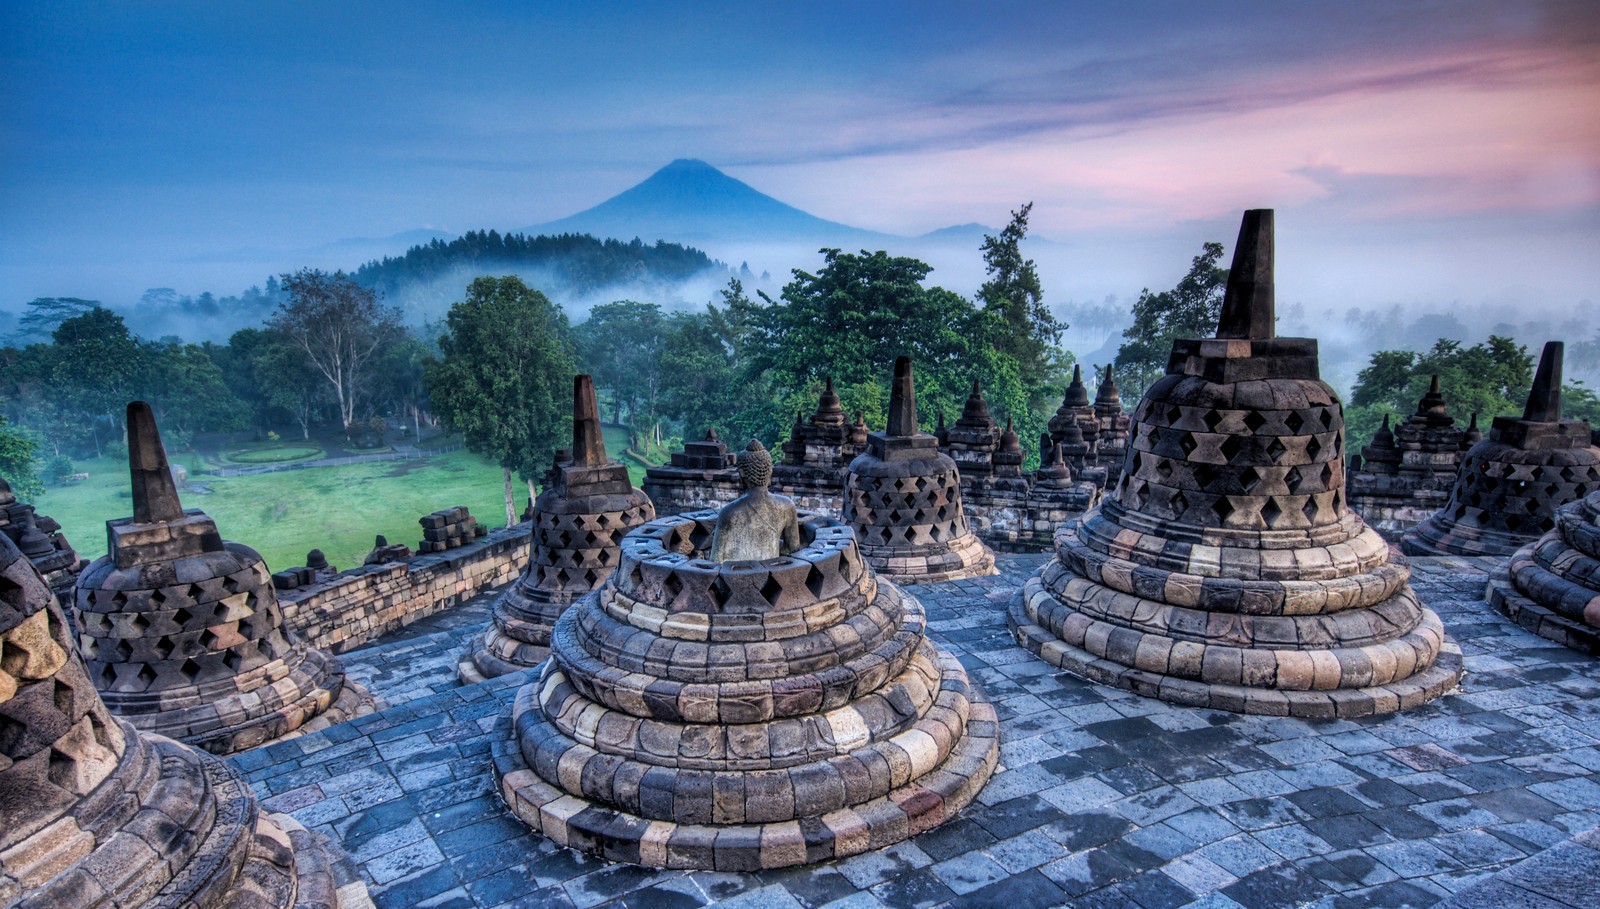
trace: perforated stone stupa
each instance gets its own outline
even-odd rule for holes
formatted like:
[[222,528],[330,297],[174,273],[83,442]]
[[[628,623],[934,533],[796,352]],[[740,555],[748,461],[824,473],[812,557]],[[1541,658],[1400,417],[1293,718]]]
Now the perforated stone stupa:
[[1466,449],[1481,438],[1474,424],[1465,429],[1454,426],[1436,376],[1432,377],[1429,391],[1420,399],[1415,413],[1391,430],[1388,415],[1370,445],[1363,447],[1361,455],[1351,455],[1348,488],[1349,505],[1390,541],[1398,541],[1405,531],[1427,519],[1447,502]]
[[7,481],[0,476],[0,529],[34,565],[64,605],[71,603],[72,589],[80,572],[87,564],[74,550],[61,530],[60,524],[47,516],[38,514],[33,505],[19,501]]
[[1352,717],[1390,712],[1421,703],[1454,687],[1463,669],[1460,654],[1435,614],[1416,600],[1404,562],[1391,561],[1387,543],[1344,504],[1343,414],[1335,393],[1319,379],[1316,340],[1274,337],[1272,211],[1259,209],[1244,216],[1216,339],[1175,340],[1166,375],[1150,388],[1135,413],[1122,479],[1102,505],[1057,534],[1055,556],[1011,604],[1010,623],[1018,642],[1048,662],[1092,680],[1178,703],[1250,713],[1307,717]]
[[887,431],[870,433],[867,451],[852,460],[846,473],[841,517],[854,530],[862,555],[876,571],[904,583],[942,581],[994,573],[993,552],[969,530],[962,504],[959,475],[954,461],[938,451],[936,438],[918,429],[911,361],[900,356],[895,365]]
[[1486,590],[1487,601],[1520,625],[1544,637],[1589,654],[1600,656],[1600,490],[1557,510],[1554,528],[1535,542],[1522,548],[1492,574]]
[[607,457],[591,376],[578,374],[574,379],[573,442],[570,459],[555,464],[546,487],[534,502],[529,566],[495,603],[491,623],[459,668],[464,681],[477,681],[534,666],[548,655],[551,629],[562,612],[577,599],[600,586],[618,566],[620,543],[625,533],[655,517],[654,505],[644,492],[632,486],[626,466]]
[[1119,480],[1127,448],[1131,428],[1132,418],[1124,411],[1119,389],[1115,381],[1113,364],[1107,364],[1104,373],[1104,377],[1098,387],[1093,407],[1099,426],[1097,454],[1108,470],[1107,482],[1112,485]]
[[324,839],[282,815],[265,816],[249,789],[227,763],[176,742],[144,736],[108,712],[72,642],[61,607],[32,565],[4,535],[0,535],[0,905],[17,909],[134,909],[140,907],[199,909],[353,909],[372,906],[349,860],[332,852]]
[[1522,417],[1495,417],[1488,437],[1468,449],[1445,506],[1405,534],[1400,546],[1409,555],[1509,556],[1520,548],[1535,541],[1555,527],[1557,509],[1600,488],[1600,449],[1592,444],[1592,427],[1584,420],[1562,420],[1561,401],[1563,342],[1546,343]]
[[107,706],[142,730],[159,733],[225,755],[292,733],[323,728],[372,710],[372,700],[358,684],[347,680],[337,659],[306,644],[283,626],[282,613],[267,568],[254,549],[222,539],[214,522],[202,510],[183,510],[149,405],[134,401],[126,411],[134,516],[107,522],[109,554],[91,563],[79,580],[75,600],[85,659]]
[[503,798],[518,816],[557,843],[614,860],[661,867],[746,872],[831,860],[887,846],[945,823],[974,798],[995,767],[998,745],[996,714],[955,658],[937,649],[925,634],[925,617],[918,600],[870,570],[848,525],[818,515],[801,516],[801,549],[774,559],[717,563],[707,559],[719,515],[708,511],[656,519],[623,539],[621,567],[595,594],[582,600],[558,620],[542,677],[518,691],[513,712],[514,737],[496,746],[494,758]]

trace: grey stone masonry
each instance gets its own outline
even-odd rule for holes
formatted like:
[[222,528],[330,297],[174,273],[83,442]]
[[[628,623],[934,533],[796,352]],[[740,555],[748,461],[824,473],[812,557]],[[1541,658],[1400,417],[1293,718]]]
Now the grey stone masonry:
[[841,517],[854,531],[862,556],[875,571],[903,583],[945,580],[993,573],[993,553],[970,531],[963,508],[957,464],[938,450],[936,439],[918,429],[911,362],[904,356],[896,360],[887,431],[869,435],[868,450],[854,459],[846,472]]
[[494,793],[493,752],[513,736],[509,710],[529,671],[461,688],[454,663],[463,634],[487,620],[487,601],[445,612],[345,656],[349,669],[395,706],[348,724],[232,757],[269,809],[291,812],[308,827],[328,833],[360,861],[380,909],[635,909],[665,907],[902,907],[1186,907],[1190,909],[1422,909],[1455,896],[1460,907],[1548,906],[1537,899],[1483,901],[1477,893],[1503,894],[1507,883],[1573,909],[1600,892],[1600,863],[1569,848],[1600,821],[1600,663],[1510,624],[1482,600],[1489,559],[1416,559],[1412,582],[1461,642],[1468,671],[1459,689],[1404,713],[1347,720],[1253,716],[1172,704],[1082,680],[1033,658],[1009,637],[1003,620],[1011,597],[1048,557],[1001,553],[998,575],[919,586],[930,642],[956,656],[992,701],[1001,720],[1000,766],[982,792],[953,821],[891,847],[805,867],[751,872],[647,869],[611,863],[553,843],[518,820]]
[[1393,542],[1446,504],[1466,450],[1482,439],[1475,420],[1465,430],[1455,426],[1439,387],[1438,376],[1433,376],[1430,390],[1420,399],[1415,413],[1391,430],[1388,415],[1370,445],[1364,447],[1360,456],[1352,455],[1348,484],[1348,504],[1385,538]]
[[574,378],[573,441],[570,458],[555,463],[545,487],[533,504],[532,535],[527,568],[496,604],[493,623],[471,647],[459,666],[464,681],[475,681],[536,665],[548,654],[551,629],[563,611],[577,599],[600,586],[619,565],[619,542],[628,531],[656,517],[653,504],[645,493],[631,485],[627,467],[606,455],[592,377],[580,374]]
[[0,529],[34,565],[66,608],[72,601],[72,589],[78,576],[88,563],[77,555],[61,530],[60,524],[47,516],[39,515],[32,504],[20,502],[7,481],[0,476]]
[[950,821],[976,796],[995,766],[999,733],[993,711],[956,660],[925,639],[925,615],[916,599],[873,573],[857,550],[852,529],[832,519],[811,515],[801,524],[801,548],[788,555],[756,561],[711,561],[708,557],[719,514],[702,512],[653,520],[623,539],[621,565],[608,581],[565,613],[555,625],[550,661],[516,696],[511,721],[515,735],[495,745],[494,764],[502,798],[514,814],[557,844],[612,860],[666,868],[746,873],[837,859],[889,846]]
[[1556,509],[1600,488],[1600,449],[1592,444],[1592,428],[1586,420],[1562,420],[1560,396],[1564,343],[1552,341],[1545,345],[1522,418],[1503,416],[1494,418],[1488,438],[1468,449],[1446,505],[1402,537],[1402,550],[1409,555],[1477,555],[1506,557],[1554,529]]
[[0,534],[0,904],[12,909],[168,909],[354,909],[370,905],[365,888],[347,861],[326,849],[326,840],[291,819],[265,815],[234,769],[220,760],[166,738],[145,736],[108,712],[72,642],[60,604],[35,569],[6,536]]
[[418,551],[424,554],[442,552],[468,544],[487,533],[488,528],[478,523],[465,506],[457,506],[427,514],[418,520],[423,529],[423,539],[419,544]]
[[718,435],[715,427],[709,427],[703,441],[685,443],[684,450],[671,453],[669,464],[648,468],[642,489],[655,505],[659,514],[671,514],[716,507],[731,501],[741,493],[734,455]]
[[1011,607],[1010,622],[1018,641],[1047,662],[1103,683],[1182,704],[1280,716],[1357,717],[1413,707],[1450,690],[1461,676],[1461,656],[1436,614],[1416,599],[1405,562],[1392,560],[1386,542],[1344,505],[1343,418],[1338,398],[1318,377],[1316,341],[1271,336],[1272,317],[1250,308],[1270,305],[1271,211],[1247,211],[1235,252],[1235,272],[1216,339],[1174,341],[1167,374],[1150,388],[1136,411],[1124,470],[1114,493],[1080,520],[1060,528],[1053,560],[1020,591]]
[[108,707],[140,729],[172,737],[223,755],[289,734],[319,728],[372,710],[372,698],[357,685],[347,683],[338,661],[286,628],[271,578],[259,554],[248,547],[223,540],[211,518],[199,510],[182,509],[149,405],[136,401],[127,408],[134,517],[107,522],[109,553],[85,569],[76,588],[75,604],[86,664]]
[[1591,655],[1600,655],[1600,491],[1556,511],[1555,527],[1535,542],[1523,547],[1493,573],[1487,589],[1487,600],[1517,623],[1542,636]]
[[[940,451],[956,463],[962,507],[972,533],[991,546],[1011,551],[1038,551],[1049,548],[1057,525],[1079,516],[1099,499],[1107,471],[1103,465],[1084,463],[1087,476],[1024,473],[1021,445],[1009,419],[1004,430],[997,428],[977,381],[956,424],[934,435]],[[852,460],[867,449],[868,433],[858,414],[856,422],[847,424],[830,380],[823,392],[816,411],[809,419],[797,415],[789,440],[783,444],[784,460],[774,467],[773,492],[792,498],[801,509],[840,517],[846,470]],[[724,444],[710,437],[673,454],[669,465],[647,469],[644,487],[660,514],[678,514],[725,505],[740,494],[738,476]],[[1114,388],[1101,384],[1106,397],[1093,406],[1104,409],[1102,422],[1114,440],[1119,427],[1125,445],[1127,419]],[[1074,450],[1082,461],[1089,448],[1082,444]],[[1051,456],[1047,448],[1044,461],[1047,467]]]

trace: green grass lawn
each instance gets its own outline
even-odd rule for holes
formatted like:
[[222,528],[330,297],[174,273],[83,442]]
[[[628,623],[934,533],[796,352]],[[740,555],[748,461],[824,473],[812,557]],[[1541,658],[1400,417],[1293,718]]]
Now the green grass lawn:
[[[211,489],[212,493],[181,492],[185,507],[202,509],[215,519],[224,538],[247,544],[262,553],[272,571],[303,564],[307,550],[321,548],[331,563],[342,569],[359,565],[378,533],[415,548],[422,535],[418,518],[436,510],[465,504],[479,521],[494,529],[504,525],[503,482],[499,466],[467,451],[458,451],[428,459],[312,468],[226,478],[199,472],[194,456],[185,452],[173,459],[191,469],[191,482]],[[48,489],[35,503],[39,511],[58,520],[76,550],[87,559],[106,554],[105,521],[132,515],[127,463],[107,458],[76,462],[75,469],[88,472],[90,478],[68,487]],[[620,457],[626,445],[626,430],[607,426],[604,431],[608,455]],[[642,483],[645,466],[625,457],[634,485]],[[526,486],[519,479],[514,486],[518,514],[526,506]]]

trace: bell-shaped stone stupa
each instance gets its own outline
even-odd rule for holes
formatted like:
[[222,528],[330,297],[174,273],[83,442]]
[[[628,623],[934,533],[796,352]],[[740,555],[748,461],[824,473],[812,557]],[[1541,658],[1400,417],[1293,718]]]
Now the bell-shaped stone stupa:
[[1557,510],[1554,528],[1534,543],[1524,546],[1491,575],[1487,588],[1487,601],[1519,624],[1544,637],[1592,655],[1600,656],[1600,490]]
[[0,807],[0,904],[12,909],[355,909],[372,906],[352,864],[290,818],[264,815],[248,787],[228,763],[166,738],[147,736],[109,713],[71,639],[60,604],[35,569],[4,534],[0,534]]
[[1390,559],[1388,545],[1344,504],[1343,414],[1333,390],[1319,379],[1315,340],[1274,337],[1272,211],[1259,209],[1244,216],[1216,339],[1175,340],[1166,375],[1152,386],[1136,409],[1122,479],[1101,506],[1058,532],[1054,559],[1020,591],[1011,608],[1011,625],[1018,641],[1047,661],[1092,680],[1182,704],[1279,716],[1351,717],[1390,712],[1431,699],[1454,686],[1463,669],[1459,650],[1446,636],[1438,616],[1418,602],[1408,583],[1409,567]]
[[574,379],[573,440],[570,460],[555,464],[548,484],[533,504],[531,552],[528,567],[494,604],[491,623],[459,668],[463,681],[472,682],[535,666],[548,655],[550,630],[561,613],[577,599],[598,587],[616,569],[622,535],[655,517],[653,503],[642,491],[632,486],[626,466],[607,457],[591,376],[578,374]]
[[286,628],[271,577],[259,554],[245,545],[223,541],[214,521],[200,509],[183,510],[151,409],[143,402],[133,402],[126,411],[134,516],[107,522],[109,554],[93,562],[80,577],[75,600],[86,662],[108,708],[144,731],[159,733],[225,755],[294,733],[320,729],[373,710],[372,697],[347,677],[335,658],[305,643]]
[[746,494],[722,509],[660,518],[626,535],[619,570],[592,596],[583,598],[558,620],[542,677],[519,690],[513,710],[514,734],[495,746],[494,760],[503,798],[518,816],[557,843],[615,860],[660,867],[745,872],[833,860],[896,843],[948,821],[978,793],[994,769],[999,741],[995,713],[958,662],[925,637],[925,615],[916,598],[876,575],[861,556],[851,527],[827,517],[796,515],[791,499],[766,491],[771,457],[754,445],[739,457]]
[[1448,500],[1441,509],[1403,535],[1402,550],[1409,555],[1508,556],[1555,528],[1557,509],[1600,488],[1600,448],[1593,447],[1591,425],[1583,420],[1562,420],[1561,401],[1563,342],[1546,343],[1522,417],[1494,417],[1488,438],[1473,445],[1465,455]]
[[887,431],[869,434],[868,450],[852,461],[846,473],[841,517],[854,531],[862,555],[875,571],[903,583],[933,582],[995,573],[993,552],[970,531],[962,506],[959,474],[954,460],[938,451],[936,438],[919,430],[910,358],[900,356],[895,364]]

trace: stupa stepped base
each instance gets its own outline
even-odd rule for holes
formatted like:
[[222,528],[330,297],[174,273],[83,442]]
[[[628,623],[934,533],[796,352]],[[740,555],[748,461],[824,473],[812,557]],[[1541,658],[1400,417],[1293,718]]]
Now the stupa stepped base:
[[994,552],[974,534],[969,533],[953,540],[944,548],[903,549],[861,546],[862,558],[876,571],[892,579],[897,584],[912,584],[931,583],[991,575],[996,572]]
[[[141,731],[182,740],[197,748],[219,755],[232,754],[278,740],[318,731],[375,712],[375,698],[360,685],[345,677],[336,659],[317,649],[296,645],[298,660],[279,661],[242,675],[213,696],[205,688],[118,697],[117,692],[105,692],[104,699],[115,704],[120,715]],[[261,685],[254,684],[257,675],[269,676]],[[234,686],[245,682],[246,691]]]
[[[1204,679],[1208,673],[1240,675],[1251,670],[1243,664],[1245,658],[1269,660],[1275,651],[1247,651],[1229,665],[1224,648],[1194,643],[1185,658],[1192,659],[1195,679],[1169,674],[1177,646],[1159,647],[1152,634],[1142,636],[1151,640],[1141,653],[1141,636],[1129,629],[1089,619],[1058,604],[1037,577],[1029,580],[1010,603],[1008,622],[1016,642],[1048,663],[1094,682],[1179,704],[1249,714],[1306,718],[1354,718],[1386,714],[1418,706],[1456,687],[1465,669],[1459,646],[1445,634],[1437,616],[1425,609],[1424,622],[1411,634],[1377,647],[1314,651],[1289,651],[1301,655],[1309,676],[1306,688],[1260,687]],[[1371,674],[1387,659],[1387,670],[1398,681],[1358,687],[1336,687],[1348,672]],[[1394,661],[1396,653],[1403,660],[1405,651],[1434,654],[1432,665],[1406,678]],[[1127,664],[1090,651],[1085,646],[1104,651],[1126,650]],[[1260,668],[1282,685],[1275,666]],[[1214,650],[1214,660],[1206,660],[1205,650]],[[1065,627],[1076,616],[1078,628]]]
[[[1547,545],[1563,549],[1561,567],[1566,570],[1589,568],[1586,577],[1591,577],[1595,569],[1594,561],[1575,549],[1566,548],[1560,540],[1547,537],[1539,543],[1524,547],[1491,573],[1486,590],[1486,601],[1520,626],[1540,636],[1578,651],[1600,657],[1600,627],[1590,624],[1588,618],[1600,623],[1600,592],[1584,587],[1550,571],[1537,558],[1538,549]],[[1531,582],[1540,598],[1562,606],[1559,611],[1531,598],[1517,587],[1529,588]],[[1580,567],[1573,562],[1588,562]]]
[[[728,787],[711,784],[707,776],[642,762],[604,754],[566,737],[549,723],[540,705],[541,692],[560,680],[548,677],[519,691],[511,716],[515,736],[501,736],[494,747],[493,760],[502,798],[517,817],[556,843],[610,860],[665,868],[749,872],[834,860],[892,845],[945,823],[974,799],[996,768],[1000,729],[994,707],[971,684],[954,656],[940,652],[941,690],[933,708],[910,728],[882,742],[825,761],[798,765],[778,774],[716,774]],[[674,799],[688,809],[675,820],[650,819],[549,785],[531,767],[519,743],[541,742],[539,756],[570,790],[656,806],[655,814],[673,814]],[[790,819],[761,823],[718,823],[717,819],[753,817],[765,813]],[[782,783],[760,788],[746,783],[758,778]],[[842,802],[831,810],[807,809]]]
[[[458,677],[463,684],[474,684],[504,675],[537,666],[549,656],[549,625],[528,622],[506,614],[496,614],[484,632],[476,638],[466,654],[457,665]],[[509,632],[503,624],[514,626]]]

